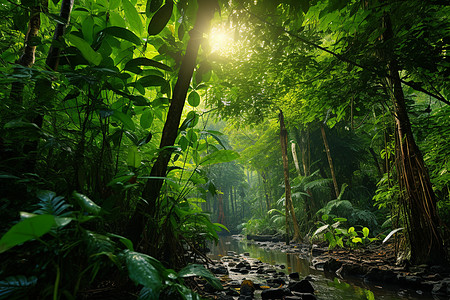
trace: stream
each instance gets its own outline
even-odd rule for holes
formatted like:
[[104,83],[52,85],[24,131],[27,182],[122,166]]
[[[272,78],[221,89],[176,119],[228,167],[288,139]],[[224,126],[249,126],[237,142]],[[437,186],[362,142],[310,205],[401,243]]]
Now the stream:
[[393,299],[402,299],[441,300],[443,298],[419,291],[407,290],[395,286],[391,286],[384,284],[383,286],[371,284],[357,279],[342,279],[327,273],[310,268],[310,264],[308,258],[300,257],[300,254],[290,254],[279,251],[269,250],[260,247],[245,240],[239,240],[235,239],[230,236],[221,236],[217,245],[211,246],[211,251],[208,256],[215,260],[220,260],[221,256],[226,256],[229,251],[235,251],[238,255],[247,252],[250,257],[275,266],[280,265],[284,265],[286,269],[280,270],[289,273],[298,272],[301,278],[307,276],[311,277],[317,299],[326,300],[331,300],[340,299],[344,300],[357,299],[384,299],[388,300]]

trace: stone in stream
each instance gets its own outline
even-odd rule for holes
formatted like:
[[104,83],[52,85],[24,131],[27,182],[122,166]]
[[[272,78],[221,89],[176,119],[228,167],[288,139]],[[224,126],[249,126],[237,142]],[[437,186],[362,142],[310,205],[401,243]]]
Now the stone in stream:
[[301,279],[300,278],[299,274],[298,272],[294,272],[292,273],[291,273],[288,275],[290,279],[297,280]]
[[283,299],[285,296],[292,295],[292,294],[289,289],[285,288],[270,288],[272,289],[267,289],[262,291],[261,296],[263,300],[268,299]]
[[224,266],[218,266],[216,267],[211,267],[210,270],[213,274],[228,274],[228,269]]
[[288,288],[292,291],[298,292],[301,293],[308,293],[313,294],[314,292],[314,288],[310,282],[306,280],[302,280],[298,282],[290,282],[288,286]]
[[253,299],[253,297],[255,289],[253,282],[250,280],[243,280],[240,290],[240,295],[239,299],[241,299],[241,296],[250,297],[250,299]]
[[[317,300],[316,296],[314,294],[308,293],[304,293],[292,292],[294,296],[298,297],[300,297],[296,299],[309,300]],[[285,299],[290,299],[286,297]]]

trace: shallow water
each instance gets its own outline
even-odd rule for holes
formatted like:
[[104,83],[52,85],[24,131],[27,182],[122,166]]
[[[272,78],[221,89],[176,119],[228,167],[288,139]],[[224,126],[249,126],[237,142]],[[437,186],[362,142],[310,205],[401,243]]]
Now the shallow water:
[[408,290],[394,286],[382,285],[384,286],[370,284],[357,279],[341,279],[330,274],[315,270],[311,268],[308,259],[300,257],[300,254],[289,254],[278,251],[264,249],[247,242],[234,239],[231,237],[225,236],[220,238],[219,243],[211,247],[211,251],[209,255],[212,259],[219,259],[223,256],[227,255],[227,251],[233,251],[239,254],[248,252],[252,258],[256,258],[265,263],[276,265],[284,265],[286,273],[298,272],[301,278],[310,275],[313,279],[312,283],[316,291],[317,298],[323,300],[328,300],[340,299],[344,300],[361,299],[383,299],[390,300],[392,299],[443,300],[443,298],[419,291]]

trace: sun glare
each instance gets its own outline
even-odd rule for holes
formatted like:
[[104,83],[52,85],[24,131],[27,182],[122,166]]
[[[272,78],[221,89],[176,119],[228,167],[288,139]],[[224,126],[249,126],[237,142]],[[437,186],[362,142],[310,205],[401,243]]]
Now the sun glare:
[[234,40],[230,33],[225,30],[226,29],[220,28],[212,28],[209,37],[209,41],[211,49],[211,52],[215,52],[220,54],[225,55],[229,53],[233,50],[234,44]]

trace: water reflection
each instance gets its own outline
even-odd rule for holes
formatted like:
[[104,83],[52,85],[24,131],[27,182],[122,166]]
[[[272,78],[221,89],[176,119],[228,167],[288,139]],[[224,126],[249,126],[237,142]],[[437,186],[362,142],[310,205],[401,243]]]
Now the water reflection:
[[327,300],[344,300],[377,299],[392,300],[396,299],[425,300],[443,300],[441,298],[427,294],[419,294],[415,291],[399,289],[397,286],[379,286],[365,283],[360,280],[345,280],[337,278],[331,274],[324,273],[311,268],[308,258],[301,258],[298,254],[289,254],[278,251],[264,249],[245,241],[239,241],[230,237],[221,237],[217,245],[211,247],[211,252],[208,256],[214,259],[219,259],[223,256],[227,255],[228,251],[232,251],[238,254],[248,252],[252,258],[257,258],[263,262],[275,265],[283,265],[286,267],[282,271],[287,273],[298,272],[302,278],[308,275],[312,278],[316,293],[318,299]]

